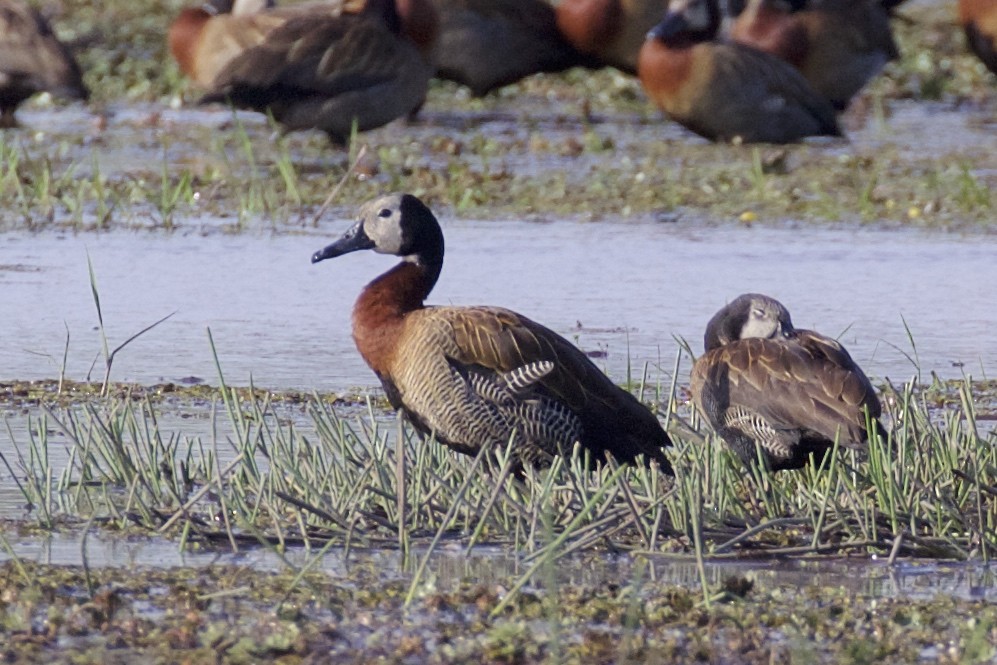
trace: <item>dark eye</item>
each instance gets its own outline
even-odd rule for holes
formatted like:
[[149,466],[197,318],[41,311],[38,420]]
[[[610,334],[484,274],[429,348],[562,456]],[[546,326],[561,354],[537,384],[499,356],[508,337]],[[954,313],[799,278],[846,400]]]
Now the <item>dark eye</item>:
[[381,210],[378,214],[379,217],[383,218],[387,218],[391,216],[392,214],[391,210],[386,208]]

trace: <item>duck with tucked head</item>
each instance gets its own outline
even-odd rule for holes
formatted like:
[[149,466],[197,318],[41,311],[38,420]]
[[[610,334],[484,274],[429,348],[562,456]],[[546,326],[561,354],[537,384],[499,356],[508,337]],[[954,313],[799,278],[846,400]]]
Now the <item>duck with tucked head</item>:
[[671,443],[655,415],[630,393],[617,386],[578,349],[561,336],[518,313],[498,307],[427,306],[423,303],[436,283],[443,265],[444,237],[435,216],[423,202],[409,194],[388,194],[364,204],[354,225],[341,238],[313,255],[313,263],[363,249],[401,257],[403,261],[365,287],[353,309],[353,338],[362,357],[380,379],[391,405],[402,410],[417,429],[461,453],[475,455],[484,445],[509,446],[520,464],[547,465],[555,455],[568,455],[577,441],[600,461],[610,452],[617,461],[633,462],[641,455],[646,463],[655,461],[666,474],[672,471],[663,449]]
[[84,100],[88,99],[90,93],[83,82],[80,67],[66,46],[56,37],[47,21],[36,9],[16,0],[0,0],[0,128],[10,128],[18,126],[14,113],[18,106],[36,93],[47,91],[56,96]]
[[778,301],[762,294],[743,294],[717,312],[708,323],[704,339],[705,353],[697,359],[692,369],[691,390],[697,407],[714,429],[748,467],[756,464],[759,458],[772,471],[803,468],[812,458],[818,465],[837,439],[844,447],[862,448],[868,440],[867,422],[871,422],[884,442],[887,434],[879,421],[881,405],[869,380],[839,342],[813,331],[794,329],[788,310]]
[[811,135],[840,135],[833,106],[813,89],[796,69],[775,57],[744,45],[714,42],[721,20],[718,0],[670,0],[668,12],[660,23],[652,29],[640,51],[638,73],[646,93],[671,118],[697,134],[715,141],[739,140],[745,142],[790,143]]

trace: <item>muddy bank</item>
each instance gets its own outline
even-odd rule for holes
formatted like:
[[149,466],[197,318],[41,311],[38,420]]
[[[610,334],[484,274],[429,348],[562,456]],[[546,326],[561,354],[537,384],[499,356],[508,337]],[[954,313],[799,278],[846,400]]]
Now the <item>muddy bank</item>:
[[763,586],[736,574],[719,583],[710,605],[686,587],[653,580],[648,566],[635,566],[625,578],[585,584],[538,584],[496,617],[490,613],[505,592],[505,585],[466,578],[443,590],[428,585],[404,608],[405,582],[386,578],[375,569],[359,564],[342,577],[311,573],[300,578],[233,566],[196,569],[85,569],[8,562],[0,566],[0,649],[6,662],[27,663],[49,658],[55,653],[74,662],[315,662],[457,663],[473,661],[503,663],[677,662],[752,663],[791,662],[803,657],[810,662],[982,662],[992,658],[997,609],[987,602],[946,598],[876,598],[840,588]]

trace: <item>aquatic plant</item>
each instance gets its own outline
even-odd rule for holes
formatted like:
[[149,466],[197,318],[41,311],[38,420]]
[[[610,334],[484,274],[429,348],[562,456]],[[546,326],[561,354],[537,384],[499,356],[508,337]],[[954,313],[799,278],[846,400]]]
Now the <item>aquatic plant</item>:
[[[156,408],[149,399],[110,398],[46,409],[33,422],[28,443],[15,442],[22,491],[44,526],[60,518],[83,519],[93,514],[122,526],[133,523],[188,540],[227,542],[233,547],[260,541],[280,545],[392,546],[408,551],[414,544],[458,540],[469,549],[480,543],[510,545],[534,562],[580,550],[610,546],[651,556],[694,552],[704,557],[733,557],[745,553],[780,555],[855,551],[897,555],[989,560],[997,543],[997,448],[994,434],[979,427],[973,396],[983,389],[968,378],[956,384],[887,386],[885,403],[893,425],[889,441],[872,440],[867,454],[837,447],[823,464],[798,473],[769,474],[762,469],[747,474],[680,399],[676,382],[654,400],[667,416],[676,446],[669,454],[678,474],[675,482],[653,469],[619,467],[611,462],[592,472],[577,455],[517,480],[500,448],[471,461],[432,441],[424,442],[401,421],[369,400],[362,413],[344,414],[318,394],[306,402],[300,418],[288,418],[263,390],[237,391],[222,384],[211,410],[214,433],[210,441],[160,429]],[[63,433],[71,462],[56,479],[47,453],[52,429]]]

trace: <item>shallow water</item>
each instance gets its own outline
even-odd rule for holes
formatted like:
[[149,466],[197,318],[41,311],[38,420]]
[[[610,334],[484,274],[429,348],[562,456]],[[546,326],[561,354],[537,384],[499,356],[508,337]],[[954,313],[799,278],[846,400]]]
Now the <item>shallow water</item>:
[[[997,375],[997,310],[990,306],[997,277],[993,238],[928,232],[698,226],[695,222],[560,222],[486,221],[444,218],[448,255],[441,280],[428,301],[437,304],[485,304],[507,306],[549,326],[591,352],[616,380],[624,380],[628,357],[637,369],[650,362],[650,379],[668,381],[677,348],[674,336],[686,339],[698,353],[705,322],[720,306],[743,291],[761,291],[779,298],[791,309],[797,327],[811,327],[841,339],[871,376],[902,381],[916,372],[908,326],[921,368],[947,377]],[[233,384],[339,391],[377,383],[356,353],[350,334],[350,310],[361,286],[393,264],[392,258],[365,252],[311,266],[309,256],[345,229],[348,223],[329,220],[315,233],[298,235],[154,234],[124,231],[99,234],[0,234],[0,286],[6,304],[0,322],[0,379],[37,379],[58,377],[68,332],[67,378],[101,380],[103,369],[97,314],[89,282],[87,260],[92,261],[110,349],[170,312],[177,314],[120,351],[113,362],[112,380],[147,383],[196,379],[218,382],[208,336],[210,328],[226,379]],[[679,378],[686,381],[687,360]]]
[[[983,565],[903,561],[891,567],[879,559],[857,558],[713,561],[706,564],[708,583],[718,585],[733,574],[747,578],[763,589],[794,587],[842,587],[866,597],[902,597],[931,599],[938,595],[997,602],[997,574]],[[109,566],[200,567],[214,565],[240,565],[262,570],[280,570],[284,565],[273,552],[252,547],[239,552],[221,551],[181,552],[174,541],[158,538],[124,538],[93,533],[83,543],[80,534],[58,533],[42,538],[10,539],[13,551],[24,561],[57,565],[81,565],[84,543],[88,564]],[[604,555],[561,558],[554,573],[556,584],[591,585],[614,579],[623,582],[641,577],[696,588],[700,584],[696,562],[690,559],[650,558]],[[526,571],[520,557],[504,548],[479,547],[466,557],[463,546],[442,545],[433,556],[430,567],[437,589],[450,589],[469,579],[479,584],[503,584]],[[328,552],[314,568],[336,576],[349,577],[350,567],[372,565],[384,580],[412,575],[424,553],[417,548],[406,562],[397,550],[353,548],[347,557],[341,548]],[[299,548],[291,548],[285,555],[294,565],[304,565],[311,556]],[[10,556],[0,550],[0,563]]]

